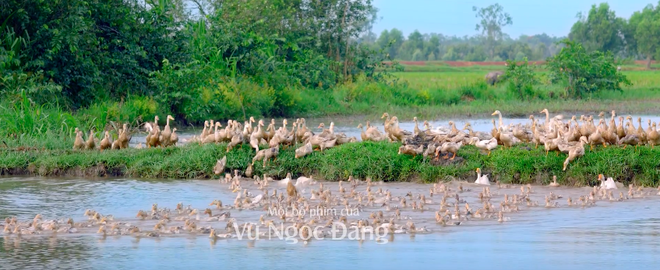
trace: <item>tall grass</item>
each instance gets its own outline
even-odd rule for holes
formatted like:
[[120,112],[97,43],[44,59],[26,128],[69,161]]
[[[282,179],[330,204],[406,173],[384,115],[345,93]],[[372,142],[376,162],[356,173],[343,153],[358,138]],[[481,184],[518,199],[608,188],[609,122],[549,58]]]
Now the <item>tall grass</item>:
[[47,104],[43,105],[34,104],[27,96],[25,92],[21,92],[20,99],[13,101],[6,100],[0,104],[0,120],[3,128],[0,129],[0,134],[6,136],[10,135],[15,137],[24,136],[29,136],[39,134],[44,134],[48,132],[59,134],[65,134],[78,125],[77,119],[74,118],[71,113],[65,112],[55,106]]
[[112,122],[121,123],[136,123],[145,119],[152,119],[156,114],[158,106],[152,98],[134,97],[125,102],[100,102],[74,113],[64,110],[56,104],[49,103],[40,105],[32,102],[24,92],[17,101],[4,100],[0,104],[0,138],[4,138],[7,143],[33,147],[45,147],[49,145],[57,145],[57,141],[52,141],[47,138],[56,138],[66,141],[71,137],[75,128],[79,128],[85,132],[93,128],[98,132],[110,128]]
[[[484,173],[488,173],[493,181],[498,180],[505,183],[548,183],[554,174],[563,185],[596,185],[597,174],[603,173],[625,183],[632,183],[648,186],[657,186],[660,179],[660,150],[647,147],[621,149],[617,147],[597,148],[572,162],[566,172],[562,172],[562,164],[567,155],[550,153],[547,157],[542,148],[536,149],[528,145],[519,145],[511,149],[496,149],[489,157],[472,146],[463,146],[457,155],[465,160],[452,165],[434,166],[420,156],[414,157],[396,154],[399,144],[364,142],[343,145],[298,159],[294,159],[294,148],[282,149],[277,159],[262,167],[261,161],[255,164],[254,171],[256,175],[267,174],[282,179],[289,171],[295,177],[304,175],[333,181],[344,180],[351,176],[361,178],[370,177],[375,180],[392,181],[416,181],[433,182],[455,179],[474,179],[476,168],[481,168]],[[217,159],[227,156],[227,173],[236,170],[244,172],[254,156],[253,150],[247,146],[237,148],[225,154],[225,145],[190,145],[184,147],[148,149],[128,149],[113,151],[77,151],[66,149],[35,151],[20,151],[0,150],[0,172],[7,173],[35,174],[44,176],[73,174],[81,176],[107,175],[128,176],[146,178],[172,178],[176,179],[215,178],[212,169]]]

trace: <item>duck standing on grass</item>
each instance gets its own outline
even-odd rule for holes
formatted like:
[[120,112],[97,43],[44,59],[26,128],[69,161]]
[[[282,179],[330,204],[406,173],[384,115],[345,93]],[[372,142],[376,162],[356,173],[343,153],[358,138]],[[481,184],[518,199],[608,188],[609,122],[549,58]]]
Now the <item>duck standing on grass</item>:
[[85,147],[87,150],[91,150],[95,148],[94,132],[93,129],[91,129],[89,134],[88,139],[85,143]]
[[79,150],[84,149],[85,145],[85,143],[83,139],[83,135],[81,131],[77,128],[75,128],[75,131],[74,131],[76,135],[74,142],[73,149],[75,150]]
[[477,137],[472,137],[471,142],[475,146],[480,149],[485,150],[488,152],[488,156],[490,156],[492,150],[496,148],[498,144],[496,138],[492,138],[488,140],[481,140]]
[[112,142],[109,133],[109,131],[105,131],[104,135],[104,139],[101,141],[100,146],[100,151],[102,151],[106,149],[110,149],[112,145]]

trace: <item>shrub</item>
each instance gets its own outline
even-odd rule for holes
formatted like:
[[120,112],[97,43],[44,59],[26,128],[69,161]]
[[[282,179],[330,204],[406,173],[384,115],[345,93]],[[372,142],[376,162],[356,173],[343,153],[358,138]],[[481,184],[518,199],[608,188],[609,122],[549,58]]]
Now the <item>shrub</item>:
[[631,85],[631,83],[624,74],[618,71],[613,54],[610,52],[604,52],[596,51],[588,53],[580,43],[565,39],[560,43],[565,45],[558,54],[552,57],[548,58],[547,65],[551,82],[565,84],[565,88],[564,97],[580,98],[588,93],[595,93],[604,89],[611,90],[622,91],[620,84]]
[[522,100],[527,99],[534,95],[533,85],[539,82],[538,81],[534,72],[528,64],[527,58],[524,56],[522,64],[517,64],[515,61],[507,60],[507,69],[503,77],[503,81],[508,82],[507,89],[513,94]]

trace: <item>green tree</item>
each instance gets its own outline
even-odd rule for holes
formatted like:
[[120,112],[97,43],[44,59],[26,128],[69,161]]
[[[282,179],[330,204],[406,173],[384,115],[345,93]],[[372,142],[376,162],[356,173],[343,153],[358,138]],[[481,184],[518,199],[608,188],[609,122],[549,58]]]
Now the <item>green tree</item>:
[[565,85],[565,97],[581,98],[588,93],[594,93],[603,90],[616,90],[621,91],[621,84],[631,85],[631,84],[625,75],[618,71],[615,62],[613,54],[609,51],[604,52],[598,51],[588,52],[580,43],[566,39],[561,42],[564,46],[557,55],[548,58],[547,66],[550,72],[549,77],[553,83],[561,83]]
[[437,59],[436,55],[432,52],[428,55],[428,56],[427,60],[430,61],[436,61]]
[[583,44],[588,51],[600,50],[598,51],[610,51],[616,54],[624,49],[624,39],[620,34],[624,32],[624,20],[616,16],[614,12],[607,3],[601,3],[599,6],[593,5],[586,17],[581,13],[578,14],[578,21],[573,25],[569,34],[569,39]]
[[408,37],[408,42],[410,43],[410,47],[413,51],[416,50],[422,50],[424,47],[424,39],[422,35],[419,31],[415,30]]
[[180,31],[184,17],[180,1],[161,0],[140,4],[135,1],[119,1],[80,0],[62,1],[28,0],[8,0],[0,2],[0,17],[4,19],[7,27],[0,30],[2,34],[8,29],[27,38],[29,43],[25,51],[24,67],[27,72],[42,72],[46,79],[62,86],[62,93],[70,105],[75,108],[87,105],[97,99],[120,98],[132,94],[148,94],[150,90],[148,79],[149,73],[160,68],[160,62],[166,58],[177,61],[186,59],[184,31]]
[[503,35],[502,28],[512,24],[512,19],[508,13],[505,13],[503,7],[497,3],[484,8],[478,8],[474,5],[472,10],[476,12],[476,17],[481,19],[480,23],[476,25],[476,30],[481,31],[482,35],[485,39],[485,45],[490,58],[493,58],[495,53],[494,50],[497,45],[501,40]]
[[534,55],[533,60],[542,60],[546,58],[547,56],[548,49],[545,43],[540,43],[535,49],[533,55]]
[[439,56],[440,41],[440,37],[439,39],[438,35],[433,34],[429,39],[429,41],[425,44],[429,47],[426,50],[428,54],[431,54],[432,53],[437,56],[438,54]]
[[388,38],[393,42],[390,48],[389,49],[389,53],[391,58],[394,59],[398,56],[397,54],[399,50],[403,44],[405,40],[403,33],[399,30],[395,28],[394,28],[389,32],[389,36]]
[[653,5],[649,5],[640,12],[636,12],[631,16],[630,23],[634,30],[634,36],[636,43],[638,52],[645,55],[647,60],[646,69],[650,69],[651,60],[654,56],[660,53],[660,1],[654,9]]
[[425,59],[425,58],[421,50],[417,49],[418,50],[415,50],[412,56],[412,61],[424,61]]
[[522,100],[528,99],[533,96],[534,92],[533,86],[538,83],[534,70],[529,66],[527,58],[523,56],[521,65],[514,61],[507,60],[507,69],[502,79],[504,82],[508,82],[508,90]]
[[453,47],[449,47],[449,48],[446,53],[442,56],[442,60],[447,61],[454,61],[458,59],[458,57],[456,53],[455,52]]
[[376,42],[381,49],[388,48],[391,40],[390,41],[389,31],[386,29],[381,32],[381,33],[378,37],[376,41]]
[[477,46],[479,47],[475,47],[471,48],[471,51],[466,55],[464,59],[467,61],[485,61],[488,57],[487,55],[481,46]]

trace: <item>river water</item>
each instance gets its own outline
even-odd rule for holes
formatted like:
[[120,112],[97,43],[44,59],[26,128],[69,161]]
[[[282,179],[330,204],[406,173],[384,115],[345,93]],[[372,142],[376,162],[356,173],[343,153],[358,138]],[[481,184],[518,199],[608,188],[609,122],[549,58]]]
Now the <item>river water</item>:
[[[48,232],[32,235],[3,234],[0,240],[0,269],[311,269],[494,269],[656,269],[660,261],[660,214],[660,197],[655,189],[646,189],[636,198],[616,202],[600,199],[593,207],[569,207],[565,200],[588,194],[590,188],[555,188],[535,186],[530,197],[541,205],[536,207],[521,205],[519,213],[506,213],[506,221],[500,224],[496,219],[464,221],[461,225],[444,227],[435,223],[434,211],[438,209],[440,196],[428,197],[432,185],[408,183],[376,183],[371,189],[391,190],[393,196],[403,196],[407,193],[424,194],[433,201],[426,206],[432,210],[421,212],[403,208],[402,216],[407,216],[420,227],[424,226],[432,231],[427,234],[396,234],[386,244],[370,240],[317,240],[292,244],[282,240],[247,240],[231,239],[211,241],[206,234],[183,233],[175,236],[147,237],[100,235],[96,233],[97,226],[86,232],[54,235]],[[16,216],[20,220],[30,220],[38,213],[45,219],[72,217],[77,223],[87,219],[82,215],[87,208],[106,214],[113,214],[115,221],[123,221],[147,228],[154,224],[136,219],[135,214],[140,209],[149,210],[153,203],[173,209],[178,201],[197,209],[204,209],[216,198],[230,205],[236,195],[224,184],[214,180],[201,181],[110,179],[55,179],[23,177],[0,178],[0,217]],[[483,188],[473,184],[452,182],[447,185],[454,191],[460,185],[466,188],[461,195],[474,209],[479,207],[477,195]],[[520,194],[519,186],[497,188],[494,184],[491,188],[493,205],[498,205],[504,195]],[[263,210],[231,210],[232,217],[238,220],[256,222]],[[551,193],[562,196],[556,208],[543,208],[543,197]],[[260,192],[250,181],[244,180],[240,184],[256,194]],[[360,218],[367,218],[368,214],[383,207],[365,207]],[[339,194],[337,183],[323,183],[335,193]],[[216,228],[224,228],[226,221],[208,222]],[[311,187],[299,190],[303,196],[309,197]],[[356,187],[357,192],[365,192],[367,186],[363,184]],[[270,188],[285,191],[276,182]],[[628,188],[619,190],[627,195]]]

